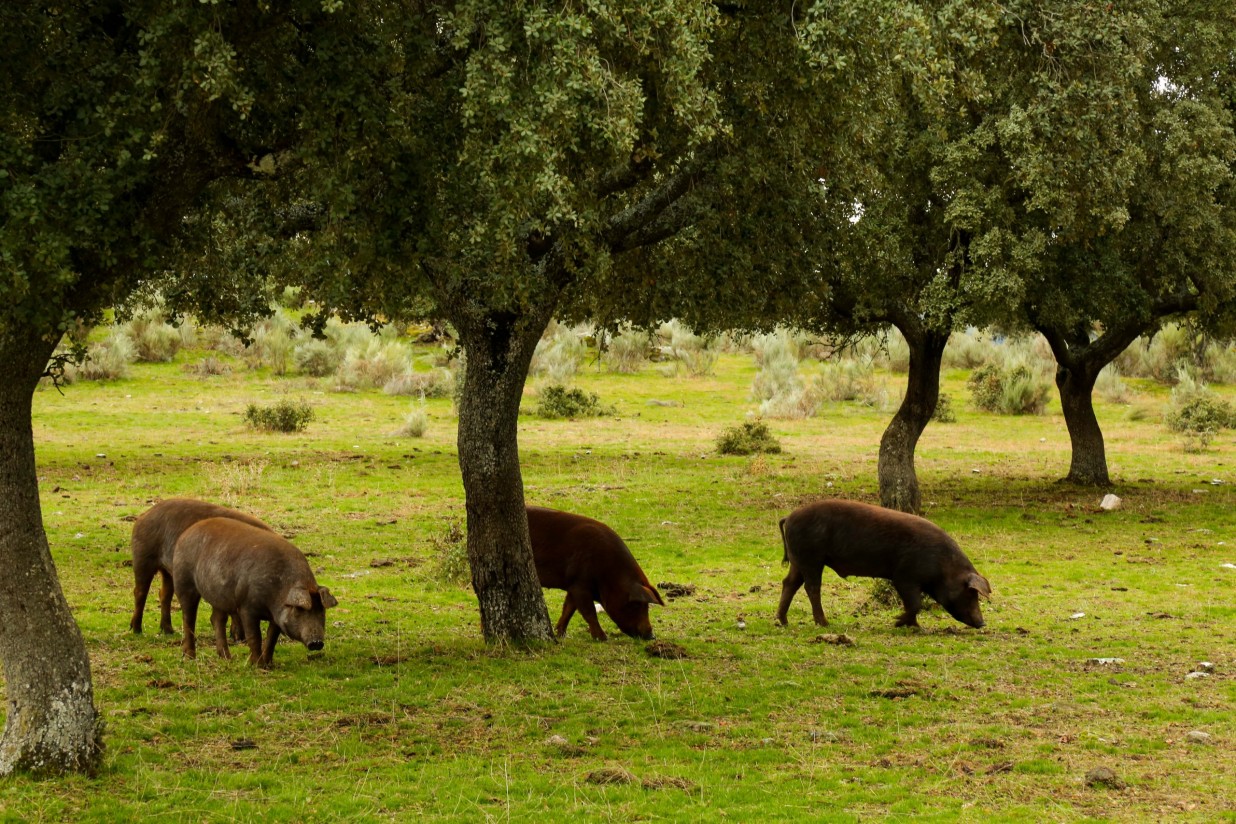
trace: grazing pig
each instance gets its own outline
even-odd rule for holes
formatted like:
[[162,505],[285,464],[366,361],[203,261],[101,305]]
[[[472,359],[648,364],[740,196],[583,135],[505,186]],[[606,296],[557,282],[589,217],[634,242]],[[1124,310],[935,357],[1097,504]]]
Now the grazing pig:
[[933,597],[956,619],[976,629],[984,625],[978,599],[989,597],[992,589],[949,535],[925,518],[858,502],[827,500],[802,506],[780,522],[785,561],[790,565],[783,587],[776,621],[785,626],[788,608],[799,587],[805,584],[816,624],[828,625],[819,600],[822,569],[827,565],[843,578],[853,575],[889,579],[901,598],[905,610],[896,621],[896,626],[916,626],[923,592]]
[[577,610],[587,622],[592,638],[605,641],[607,637],[599,624],[594,604],[598,601],[622,632],[633,637],[651,640],[654,636],[649,617],[649,604],[665,605],[661,596],[649,581],[623,541],[613,530],[601,522],[585,517],[542,507],[528,506],[527,511],[532,548],[541,587],[561,589],[567,592],[561,616],[556,626],[557,636],[564,636],[569,620]]
[[158,503],[141,515],[134,524],[131,542],[132,562],[135,581],[134,594],[135,605],[130,624],[132,632],[141,634],[144,609],[149,590],[156,572],[161,576],[160,611],[160,631],[165,634],[173,633],[171,618],[171,599],[174,591],[172,575],[174,548],[178,539],[187,528],[204,519],[214,517],[228,517],[270,531],[270,527],[258,519],[233,509],[199,500],[180,498],[172,498]]
[[[231,658],[224,630],[228,614],[240,620],[250,650],[249,663],[269,668],[280,632],[304,644],[310,651],[323,648],[325,632],[325,610],[338,604],[327,588],[318,586],[305,556],[291,543],[277,534],[230,518],[207,518],[186,529],[177,544],[173,564],[173,581],[181,603],[184,628],[182,648],[186,657],[195,657],[196,612],[201,598],[211,605],[217,652],[224,658]],[[268,634],[263,645],[260,621],[269,621]]]

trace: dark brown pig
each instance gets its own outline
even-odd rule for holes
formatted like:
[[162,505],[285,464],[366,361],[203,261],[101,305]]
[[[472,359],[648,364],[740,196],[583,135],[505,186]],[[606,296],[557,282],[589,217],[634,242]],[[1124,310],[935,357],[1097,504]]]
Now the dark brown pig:
[[828,625],[820,603],[821,570],[827,565],[843,578],[854,575],[889,579],[901,598],[905,611],[897,618],[895,626],[916,626],[924,592],[941,604],[954,618],[976,629],[984,625],[978,599],[989,597],[992,589],[949,535],[922,517],[851,501],[827,500],[802,506],[780,522],[785,561],[790,565],[783,587],[776,621],[785,626],[788,609],[797,590],[805,584],[816,624]]
[[[323,648],[325,633],[325,610],[338,604],[327,588],[318,586],[306,558],[292,543],[272,532],[229,518],[207,518],[186,529],[176,545],[172,576],[181,605],[184,629],[182,648],[186,657],[195,657],[195,633],[197,609],[202,598],[213,607],[211,618],[219,656],[231,658],[224,629],[228,614],[240,620],[250,650],[249,663],[269,668],[278,636],[283,633],[314,651]],[[260,621],[269,621],[268,633],[263,645]]]
[[172,498],[158,503],[141,515],[134,524],[131,542],[132,562],[135,581],[134,594],[134,610],[130,624],[133,633],[141,633],[144,609],[149,590],[156,572],[161,576],[160,609],[160,632],[167,634],[174,632],[171,621],[171,599],[174,591],[172,575],[174,548],[178,539],[187,528],[204,519],[214,517],[228,517],[270,531],[270,527],[257,518],[227,507],[194,499]]
[[620,630],[629,636],[652,640],[654,636],[649,617],[649,604],[664,605],[662,598],[647,578],[622,539],[610,528],[601,522],[585,517],[542,507],[528,506],[527,511],[532,548],[541,587],[565,590],[567,594],[556,630],[559,637],[564,635],[569,621],[577,610],[584,618],[594,639],[603,640],[607,638],[598,621],[594,604],[598,601]]

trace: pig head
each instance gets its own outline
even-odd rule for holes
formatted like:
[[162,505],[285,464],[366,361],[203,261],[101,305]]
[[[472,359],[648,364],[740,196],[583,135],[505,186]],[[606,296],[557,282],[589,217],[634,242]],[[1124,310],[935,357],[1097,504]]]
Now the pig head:
[[661,596],[649,581],[624,542],[613,530],[601,522],[582,516],[541,507],[529,506],[527,512],[530,536],[538,576],[542,587],[566,590],[567,594],[556,630],[559,637],[564,635],[568,624],[576,610],[582,615],[594,640],[603,640],[607,638],[598,621],[594,604],[598,602],[622,632],[633,637],[652,639],[654,635],[649,616],[649,604],[665,605]]
[[799,587],[805,586],[817,625],[827,624],[820,602],[821,571],[826,565],[842,577],[857,576],[883,578],[891,581],[905,608],[896,621],[896,626],[916,626],[923,593],[931,596],[955,619],[976,629],[985,626],[979,599],[991,597],[991,586],[947,533],[924,518],[859,502],[828,500],[802,506],[780,522],[785,561],[789,563],[776,620],[785,625],[789,606]]
[[[230,657],[223,625],[229,613],[241,621],[250,651],[249,662],[266,668],[272,663],[274,647],[281,633],[315,651],[323,648],[325,637],[325,610],[338,604],[326,587],[319,587],[304,555],[295,546],[277,534],[228,518],[207,518],[186,529],[176,546],[173,570],[175,586],[181,602],[184,625],[183,651],[187,657],[194,657],[196,612],[201,599],[211,605],[217,652],[224,658]],[[264,643],[260,622],[270,622]]]

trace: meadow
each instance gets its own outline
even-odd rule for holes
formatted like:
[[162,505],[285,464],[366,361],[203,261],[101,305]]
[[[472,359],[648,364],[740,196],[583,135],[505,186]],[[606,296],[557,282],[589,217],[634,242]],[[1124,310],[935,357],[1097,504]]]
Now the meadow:
[[[920,616],[921,631],[893,628],[898,607],[877,601],[870,580],[825,576],[823,598],[831,626],[816,628],[801,592],[783,629],[773,622],[784,570],[777,521],[797,506],[829,495],[876,502],[876,451],[903,376],[879,365],[870,377],[892,402],[823,401],[814,417],[764,419],[783,447],[781,454],[720,456],[715,438],[756,411],[756,362],[749,351],[724,351],[701,377],[663,361],[613,373],[586,352],[573,382],[613,408],[604,417],[549,421],[532,415],[542,381],[529,382],[519,436],[527,500],[600,518],[624,537],[654,584],[680,593],[652,613],[658,639],[680,646],[684,657],[660,657],[614,630],[608,643],[592,642],[578,615],[560,644],[531,650],[486,648],[471,591],[445,573],[464,518],[451,398],[412,400],[374,388],[337,391],[332,379],[258,365],[191,345],[165,363],[135,363],[124,379],[44,388],[36,397],[35,427],[44,517],[62,585],[87,642],[109,749],[99,777],[0,782],[0,819],[7,821],[173,821],[803,820],[916,819],[946,821],[1236,820],[1236,719],[1236,435],[1229,429],[1191,452],[1162,424],[1171,389],[1150,379],[1126,379],[1128,403],[1098,402],[1120,510],[1101,511],[1103,491],[1057,483],[1068,467],[1069,441],[1054,395],[1041,415],[1008,416],[977,411],[968,401],[965,367],[943,374],[957,420],[928,426],[916,456],[927,516],[952,534],[995,589],[982,631],[965,628],[936,607]],[[204,644],[196,660],[182,659],[178,636],[158,635],[155,598],[147,606],[145,635],[131,634],[130,522],[154,502],[173,495],[203,498],[251,511],[294,540],[338,599],[321,654],[282,640],[269,672],[219,658]],[[305,400],[315,417],[301,433],[262,432],[244,423],[248,405]],[[421,438],[400,431],[414,409],[427,425]],[[441,347],[412,349],[423,373]],[[564,593],[545,591],[555,621]],[[227,368],[197,369],[208,356]]]

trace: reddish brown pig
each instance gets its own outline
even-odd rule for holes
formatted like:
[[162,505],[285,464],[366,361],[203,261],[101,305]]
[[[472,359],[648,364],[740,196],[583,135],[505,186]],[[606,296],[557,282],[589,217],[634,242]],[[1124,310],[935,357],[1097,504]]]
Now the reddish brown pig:
[[134,525],[131,542],[132,562],[135,581],[134,594],[134,610],[130,624],[132,631],[141,634],[144,609],[151,584],[156,573],[161,576],[160,609],[160,632],[167,634],[174,632],[171,621],[171,599],[174,591],[172,573],[175,546],[182,533],[189,527],[201,520],[213,517],[231,518],[270,532],[270,527],[257,518],[227,507],[193,499],[173,498],[158,503],[139,517]]
[[[250,650],[249,663],[270,667],[276,642],[281,633],[304,644],[310,650],[321,650],[325,641],[325,610],[338,604],[326,587],[319,587],[304,555],[287,540],[270,531],[228,518],[207,518],[186,529],[176,545],[172,576],[181,604],[184,628],[182,648],[186,657],[195,657],[195,633],[197,609],[202,598],[213,607],[211,621],[214,628],[217,652],[224,658],[231,658],[224,629],[228,614],[240,620]],[[269,621],[268,633],[263,645],[260,621]]]
[[600,522],[583,516],[530,505],[527,510],[532,549],[541,587],[561,589],[567,593],[556,629],[559,638],[564,635],[569,621],[577,610],[584,618],[594,639],[603,640],[607,638],[598,621],[594,604],[598,601],[620,630],[629,636],[647,639],[654,637],[649,617],[649,604],[665,605],[662,598],[647,578],[622,539],[611,528]]
[[925,518],[858,502],[827,500],[802,506],[780,522],[785,561],[790,564],[784,583],[776,621],[785,626],[788,609],[797,590],[805,584],[816,625],[827,625],[820,601],[821,570],[827,565],[843,578],[853,575],[889,579],[902,600],[904,611],[897,619],[895,626],[916,626],[923,593],[930,595],[956,619],[976,629],[985,626],[978,599],[989,597],[992,589],[949,535]]

